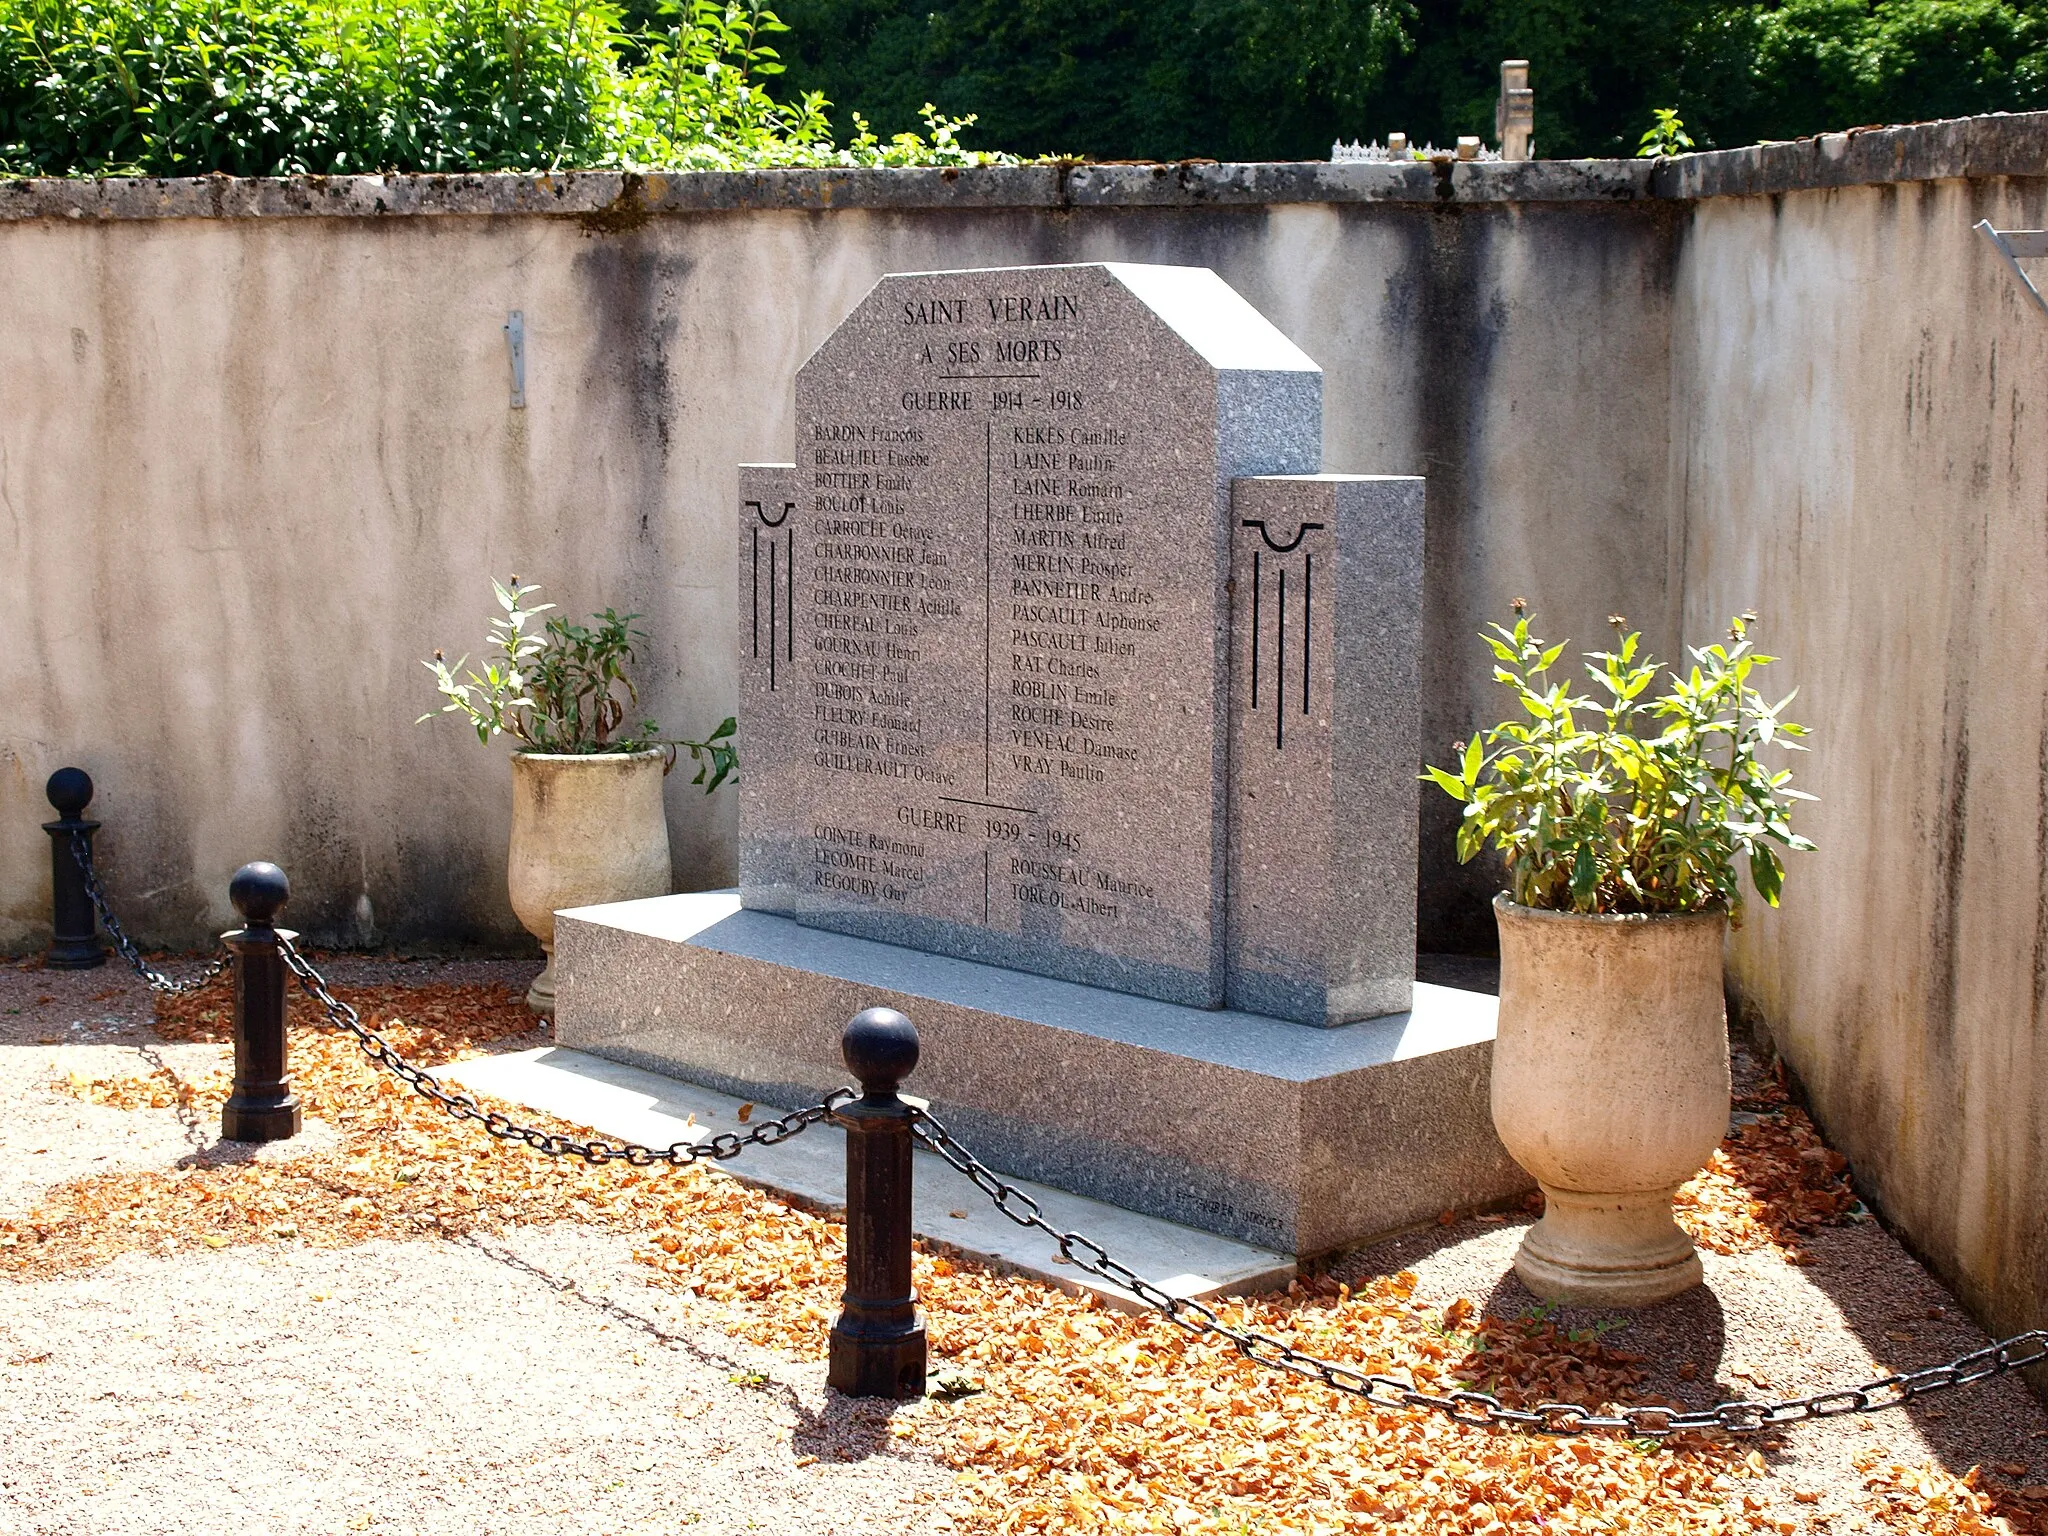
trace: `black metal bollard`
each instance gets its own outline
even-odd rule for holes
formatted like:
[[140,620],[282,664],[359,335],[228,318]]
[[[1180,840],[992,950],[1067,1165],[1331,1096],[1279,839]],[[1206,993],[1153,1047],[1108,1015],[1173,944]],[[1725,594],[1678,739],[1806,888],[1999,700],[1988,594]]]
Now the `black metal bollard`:
[[53,937],[44,961],[49,969],[85,969],[104,965],[107,956],[98,936],[96,914],[73,845],[74,835],[82,835],[88,844],[101,823],[82,817],[95,792],[92,780],[84,770],[69,766],[53,772],[46,784],[46,796],[60,818],[42,825],[51,836]]
[[235,1070],[232,1091],[222,1113],[222,1139],[245,1142],[271,1142],[290,1138],[301,1129],[301,1109],[287,1074],[286,1007],[287,973],[280,934],[271,921],[289,898],[289,880],[279,867],[266,861],[243,865],[231,879],[230,898],[246,925],[222,937],[234,957],[233,1024]]
[[912,1022],[898,1011],[877,1007],[854,1016],[842,1035],[842,1054],[865,1096],[836,1110],[834,1118],[846,1131],[847,1211],[847,1278],[842,1311],[830,1332],[828,1385],[850,1396],[906,1398],[924,1395],[928,1344],[912,1283],[912,1111],[895,1091],[918,1061],[918,1039]]

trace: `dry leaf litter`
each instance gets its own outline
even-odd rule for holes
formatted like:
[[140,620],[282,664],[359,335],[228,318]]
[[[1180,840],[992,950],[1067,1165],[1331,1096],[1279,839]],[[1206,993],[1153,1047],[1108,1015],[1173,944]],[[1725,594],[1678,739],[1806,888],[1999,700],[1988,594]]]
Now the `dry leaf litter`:
[[[1462,1533],[1898,1531],[2023,1536],[2048,1534],[2048,1487],[1987,1487],[1981,1475],[1859,1457],[1863,1488],[1849,1519],[1791,1514],[1761,1449],[1712,1437],[1676,1436],[1661,1446],[1603,1436],[1558,1441],[1374,1408],[1242,1361],[1228,1346],[921,1247],[915,1262],[940,1392],[893,1417],[891,1435],[923,1444],[957,1470],[951,1518],[967,1529],[1009,1533],[1121,1531]],[[345,1036],[295,1029],[291,1070],[308,1119],[335,1127],[338,1146],[289,1160],[114,1173],[59,1185],[24,1219],[0,1222],[0,1273],[26,1279],[106,1264],[120,1254],[289,1242],[317,1248],[432,1235],[500,1234],[553,1221],[594,1224],[632,1235],[653,1283],[698,1299],[727,1331],[793,1360],[819,1358],[842,1285],[843,1228],[714,1171],[588,1167],[501,1145],[447,1118],[366,1061]],[[1443,1306],[1418,1301],[1412,1272],[1343,1283],[1325,1274],[1229,1306],[1229,1319],[1371,1371],[1410,1375],[1426,1389],[1482,1388],[1510,1403],[1676,1401],[1642,1393],[1643,1361],[1535,1311],[1517,1319],[1488,1316],[1467,1297]],[[1679,1199],[1680,1219],[1704,1249],[1723,1254],[1774,1248],[1801,1263],[1807,1236],[1856,1209],[1842,1161],[1774,1084]],[[537,1043],[531,1018],[506,986],[347,987],[342,994],[406,1056],[425,1065]],[[188,1075],[162,1064],[144,1075],[74,1075],[59,1086],[96,1105],[176,1109],[200,1122],[217,1118],[227,1073]],[[227,1039],[228,997],[216,990],[157,1002],[157,1033],[169,1042]],[[293,998],[294,1024],[316,1022],[305,999]]]

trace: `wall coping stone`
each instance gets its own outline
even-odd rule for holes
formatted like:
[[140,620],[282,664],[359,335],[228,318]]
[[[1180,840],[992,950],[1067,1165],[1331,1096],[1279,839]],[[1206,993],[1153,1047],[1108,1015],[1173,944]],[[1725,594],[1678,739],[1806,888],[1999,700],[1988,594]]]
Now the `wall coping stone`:
[[1994,115],[1847,132],[1661,160],[1542,160],[1519,162],[1293,162],[1057,163],[1004,167],[770,170],[673,173],[582,172],[319,176],[280,178],[17,178],[0,181],[0,221],[419,216],[572,216],[594,232],[625,232],[658,215],[719,212],[1019,208],[1173,208],[1370,203],[1459,205],[1681,201],[1935,179],[2048,175],[2048,112]]
[[1991,115],[1894,126],[1865,127],[1798,140],[1682,156],[1660,162],[1653,180],[1654,196],[1686,200],[1728,196],[1752,196],[1873,184],[2009,176],[2048,177],[2048,112]]
[[0,181],[0,222],[54,218],[121,220],[180,218],[375,217],[389,215],[544,215],[577,217],[598,230],[626,230],[658,215],[709,212],[1027,208],[1260,206],[1290,203],[1453,203],[1639,201],[1650,194],[1650,162],[1610,161],[1457,162],[1445,159],[1432,163],[1295,163],[1049,164],[1006,167],[757,170],[732,172],[311,176],[284,178],[37,178]]

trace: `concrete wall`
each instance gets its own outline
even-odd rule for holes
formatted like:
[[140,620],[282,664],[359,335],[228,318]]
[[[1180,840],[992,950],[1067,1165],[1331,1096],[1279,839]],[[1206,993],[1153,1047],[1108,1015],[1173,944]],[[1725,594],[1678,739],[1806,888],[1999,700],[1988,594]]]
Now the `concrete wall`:
[[[510,798],[502,745],[485,751],[453,719],[413,725],[437,701],[419,657],[481,646],[491,575],[516,572],[577,613],[610,603],[647,615],[647,699],[670,730],[702,733],[733,706],[735,464],[791,454],[794,368],[885,271],[1107,259],[1212,265],[1326,368],[1328,468],[1429,475],[1429,739],[1440,758],[1490,703],[1476,628],[1527,592],[1560,634],[1593,634],[1605,612],[1662,601],[1672,207],[1646,199],[1648,167],[1551,167],[1225,167],[1163,180],[1146,169],[907,174],[218,183],[6,184],[0,201],[0,944],[37,944],[47,915],[46,774],[73,761],[96,777],[111,893],[140,936],[193,947],[230,922],[224,882],[240,861],[271,856],[295,878],[292,920],[323,939],[354,943],[520,945],[501,879]],[[1488,941],[1487,877],[1448,858],[1449,801],[1432,806],[1424,932],[1442,948]],[[732,806],[675,776],[668,795],[680,887],[732,879]],[[528,409],[510,410],[504,318],[526,316]]]
[[1820,851],[1794,860],[1782,911],[1757,911],[1735,935],[1731,966],[1748,1006],[1770,1029],[1877,1207],[1997,1331],[2048,1325],[2048,670],[2048,321],[1971,227],[2040,228],[2048,223],[2048,181],[2038,176],[1928,179],[1765,194],[1753,177],[1695,205],[1681,242],[1674,313],[1672,446],[1685,635],[1698,644],[1744,607],[1757,609],[1784,688],[1802,688],[1792,716],[1816,727],[1812,753],[1796,766],[1820,801],[1801,815]]

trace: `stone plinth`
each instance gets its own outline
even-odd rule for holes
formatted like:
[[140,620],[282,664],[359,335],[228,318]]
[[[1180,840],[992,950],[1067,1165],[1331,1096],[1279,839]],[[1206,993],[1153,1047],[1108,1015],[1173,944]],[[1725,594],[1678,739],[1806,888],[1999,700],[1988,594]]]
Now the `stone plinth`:
[[838,1035],[851,1014],[878,1003],[902,1009],[919,1025],[924,1054],[910,1088],[989,1162],[1005,1171],[1278,1251],[1310,1255],[1509,1198],[1531,1186],[1494,1137],[1487,1103],[1495,1001],[1486,995],[1416,984],[1413,1011],[1327,1030],[1229,1010],[1203,1010],[854,937],[740,907],[737,892],[686,894],[557,914],[559,1042],[780,1107],[809,1102],[845,1080]]

